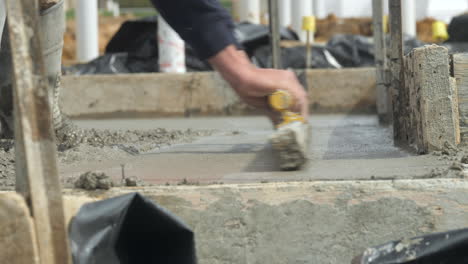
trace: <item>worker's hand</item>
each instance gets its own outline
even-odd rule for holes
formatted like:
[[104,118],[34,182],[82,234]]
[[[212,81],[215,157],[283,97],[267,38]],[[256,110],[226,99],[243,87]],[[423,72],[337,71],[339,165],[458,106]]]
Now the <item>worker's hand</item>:
[[268,116],[270,117],[274,124],[278,124],[281,120],[278,112],[272,110],[268,104],[268,96],[278,90],[287,90],[294,98],[295,104],[290,110],[294,112],[299,113],[307,119],[308,115],[308,98],[306,92],[293,72],[284,70],[268,69],[264,69],[256,68],[249,60],[244,52],[237,50],[234,46],[230,46],[225,49],[209,60],[210,62],[230,84],[243,101],[252,106],[265,110]]

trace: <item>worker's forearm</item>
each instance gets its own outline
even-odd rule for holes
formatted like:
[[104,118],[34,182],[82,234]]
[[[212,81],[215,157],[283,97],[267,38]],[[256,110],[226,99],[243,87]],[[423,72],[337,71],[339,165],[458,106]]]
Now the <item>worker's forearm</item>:
[[222,76],[234,89],[242,83],[246,82],[250,77],[250,73],[253,67],[245,52],[237,50],[236,46],[230,45],[224,49],[214,56],[208,59],[209,62]]
[[267,96],[278,90],[285,90],[290,92],[295,99],[295,104],[290,110],[300,113],[307,117],[308,113],[307,110],[308,104],[307,95],[304,89],[298,81],[294,73],[289,71],[270,69],[261,69],[256,67],[250,61],[245,52],[237,50],[233,45],[227,47],[217,54],[209,59],[210,64],[217,70],[243,100],[247,103],[258,108],[269,109],[267,102]]

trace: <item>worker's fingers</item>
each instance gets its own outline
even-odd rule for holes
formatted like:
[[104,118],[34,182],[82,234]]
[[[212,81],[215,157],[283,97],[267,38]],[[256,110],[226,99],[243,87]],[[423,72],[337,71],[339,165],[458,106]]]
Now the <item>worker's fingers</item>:
[[[307,118],[308,114],[308,98],[307,93],[293,72],[284,70],[268,69],[263,69],[255,68],[244,83],[243,81],[240,86],[235,86],[234,88],[243,101],[250,105],[268,111],[272,111],[268,103],[268,96],[279,90],[283,90],[289,92],[294,99],[294,104],[290,110],[300,114]],[[270,112],[269,116],[273,116],[272,121],[278,116]]]
[[286,72],[284,77],[283,82],[278,83],[278,89],[285,90],[289,92],[293,96],[294,100],[294,104],[290,110],[294,112],[299,113],[306,118],[308,117],[308,109],[309,111],[308,102],[308,95],[304,88],[301,84],[296,76],[293,72],[289,71],[284,71]]

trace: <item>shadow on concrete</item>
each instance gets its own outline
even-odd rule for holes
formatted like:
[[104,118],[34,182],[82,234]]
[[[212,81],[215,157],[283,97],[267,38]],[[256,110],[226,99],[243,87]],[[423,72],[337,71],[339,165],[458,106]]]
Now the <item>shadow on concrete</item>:
[[244,172],[274,172],[281,171],[279,165],[277,164],[275,155],[270,144],[266,144],[263,149],[258,152],[257,153],[253,161],[249,163],[243,171]]
[[243,154],[256,153],[262,150],[264,146],[263,144],[208,144],[186,144],[188,145],[173,146],[169,149],[165,150],[163,149],[159,151],[142,154],[140,155],[152,155],[175,154]]

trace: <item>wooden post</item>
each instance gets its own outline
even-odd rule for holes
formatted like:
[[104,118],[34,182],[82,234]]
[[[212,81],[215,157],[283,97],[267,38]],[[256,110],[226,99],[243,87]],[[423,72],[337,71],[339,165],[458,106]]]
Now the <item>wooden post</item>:
[[467,142],[468,138],[468,53],[461,54],[453,54],[453,73],[456,80],[458,91],[459,112],[460,116],[460,127],[462,139],[463,142]]
[[376,67],[377,93],[377,102],[376,102],[379,119],[382,124],[388,124],[391,120],[391,102],[389,92],[389,90],[387,60],[387,49],[386,45],[383,20],[384,15],[383,0],[373,0],[373,24],[374,44],[375,42],[374,50]]
[[390,75],[390,93],[392,97],[393,115],[394,136],[395,144],[400,145],[407,146],[408,144],[407,132],[410,127],[409,120],[409,101],[407,91],[405,90],[404,69],[404,53],[402,21],[402,0],[389,0],[390,22],[390,37],[391,41],[390,46],[390,55],[389,59]]
[[409,145],[417,150],[418,153],[425,154],[430,152],[443,150],[447,144],[454,146],[460,144],[460,133],[458,103],[457,90],[455,79],[450,77],[450,69],[449,54],[447,48],[435,45],[426,46],[414,49],[405,57],[405,90],[408,91],[409,99],[409,112],[406,118],[410,123],[409,130],[405,132]]
[[16,171],[16,188],[25,198],[29,205],[34,222],[41,264],[62,264],[71,263],[71,257],[69,249],[65,222],[61,188],[57,170],[55,137],[52,127],[52,116],[48,98],[47,84],[40,40],[39,13],[37,0],[7,0],[7,9],[12,59],[14,67],[12,75],[14,90]]

